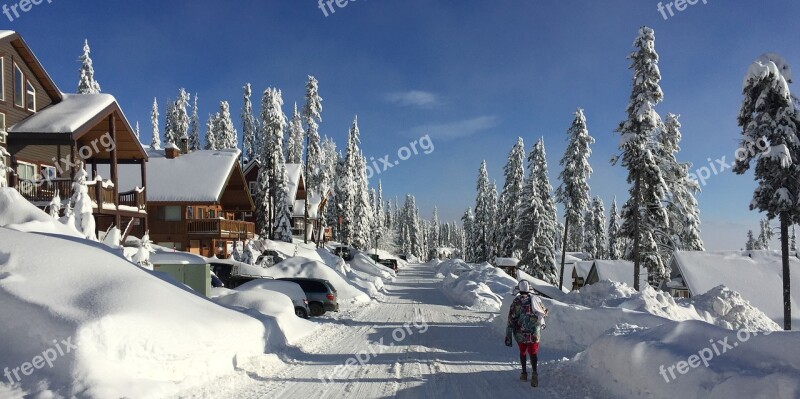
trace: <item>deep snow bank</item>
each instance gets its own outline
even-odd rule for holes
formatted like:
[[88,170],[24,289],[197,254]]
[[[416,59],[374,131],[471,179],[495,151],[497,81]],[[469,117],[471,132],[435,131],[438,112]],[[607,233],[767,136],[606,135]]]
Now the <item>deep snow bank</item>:
[[214,304],[203,298],[172,286],[124,259],[103,245],[79,239],[18,232],[0,227],[0,304],[0,342],[0,358],[8,368],[18,367],[53,347],[53,341],[71,340],[76,349],[29,376],[21,376],[21,388],[32,394],[89,397],[160,397],[175,391],[180,386],[191,385],[233,371],[238,356],[264,353],[264,339],[269,335],[259,321]]
[[277,278],[299,277],[306,278],[312,278],[328,280],[334,287],[337,291],[339,301],[346,303],[351,302],[366,302],[370,301],[370,297],[361,290],[355,286],[344,276],[325,264],[306,258],[297,256],[289,258],[272,267],[261,270],[261,275]]
[[694,398],[725,399],[730,398],[777,399],[795,399],[800,397],[800,332],[775,332],[768,336],[743,332],[738,333],[698,321],[668,322],[667,324],[647,330],[624,328],[600,338],[575,359],[575,373],[621,398],[649,398],[653,399]]
[[455,304],[468,307],[477,310],[483,310],[496,311],[500,309],[504,295],[509,295],[518,282],[501,270],[486,263],[478,265],[470,265],[458,260],[444,262],[439,267],[438,271],[445,275],[442,285],[442,290]]

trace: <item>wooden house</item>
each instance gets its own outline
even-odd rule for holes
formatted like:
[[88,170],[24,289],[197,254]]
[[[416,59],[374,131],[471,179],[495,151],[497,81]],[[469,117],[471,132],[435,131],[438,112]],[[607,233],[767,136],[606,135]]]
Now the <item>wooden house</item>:
[[496,267],[502,270],[507,274],[513,278],[518,280],[519,259],[515,258],[496,258],[494,263]]
[[[316,194],[308,195],[305,186],[304,164],[286,164],[287,186],[292,203],[290,210],[292,214],[291,222],[293,235],[302,239],[304,230],[308,238],[315,241],[324,234],[321,230],[322,220],[321,210],[325,208],[328,196],[321,196]],[[261,166],[259,161],[255,160],[250,162],[245,166],[244,175],[254,201],[257,190],[257,181]],[[305,201],[309,200],[308,218],[309,226],[305,225]],[[255,222],[254,214],[244,215],[247,221]]]
[[[94,203],[94,211],[98,230],[102,231],[113,225],[126,233],[141,234],[147,228],[146,199],[146,171],[147,153],[140,144],[114,96],[106,94],[65,94],[60,91],[21,36],[13,31],[0,31],[0,146],[6,147],[10,155],[6,161],[12,173],[0,173],[0,178],[19,191],[25,199],[44,209],[57,192],[61,198],[68,198],[72,192],[71,184],[78,166],[82,163],[90,174],[89,193]],[[134,165],[143,185],[124,192],[119,190],[118,165]],[[102,177],[98,172],[98,164],[109,171]]]
[[[214,256],[225,258],[230,255],[235,242],[255,238],[255,223],[243,220],[241,215],[254,211],[254,204],[239,162],[240,151],[236,149],[224,150],[201,150],[183,154],[175,145],[170,145],[164,150],[147,149],[149,158],[148,201],[147,206],[151,240],[159,245],[208,257]],[[124,178],[135,180],[136,176],[127,169]]]
[[[595,260],[591,262],[591,268],[585,280],[585,285],[591,285],[601,281],[609,280],[615,282],[624,283],[630,287],[634,287],[634,263],[626,260]],[[640,273],[640,288],[642,289],[648,285],[648,272],[643,266]]]

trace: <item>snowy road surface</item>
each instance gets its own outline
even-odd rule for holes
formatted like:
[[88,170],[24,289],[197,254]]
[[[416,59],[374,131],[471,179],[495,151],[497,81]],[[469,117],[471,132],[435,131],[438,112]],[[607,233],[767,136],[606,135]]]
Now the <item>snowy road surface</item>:
[[[401,271],[395,281],[386,285],[387,293],[385,299],[336,316],[337,320],[323,319],[325,324],[315,336],[283,356],[283,362],[269,355],[240,364],[236,374],[211,381],[205,386],[182,394],[184,398],[446,398],[514,398],[527,397],[548,398],[597,398],[596,392],[585,391],[574,384],[580,380],[568,374],[562,362],[552,361],[540,365],[540,387],[534,390],[529,384],[519,381],[518,355],[515,349],[505,347],[499,339],[490,335],[490,329],[482,322],[492,317],[490,313],[456,309],[440,290],[441,280],[434,277],[434,272],[426,265],[413,265]],[[547,353],[544,347],[540,356],[546,359]],[[363,360],[364,365],[357,363],[357,357]]]

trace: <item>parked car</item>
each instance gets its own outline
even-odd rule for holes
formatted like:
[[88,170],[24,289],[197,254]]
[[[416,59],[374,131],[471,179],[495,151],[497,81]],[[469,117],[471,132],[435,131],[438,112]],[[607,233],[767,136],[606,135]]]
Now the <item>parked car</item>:
[[355,254],[353,252],[350,247],[346,246],[337,246],[336,248],[335,246],[333,253],[341,258],[346,261],[350,261],[354,259]]
[[309,306],[309,302],[305,293],[301,286],[295,282],[279,280],[263,278],[256,278],[240,285],[237,289],[242,290],[264,289],[281,293],[287,295],[292,301],[294,306],[295,314],[299,317],[307,319],[311,314]]
[[398,267],[398,263],[396,259],[382,259],[377,262],[393,270],[397,273],[399,269]]
[[369,254],[370,257],[374,262],[379,263],[381,262],[381,260],[378,254]]
[[234,274],[234,267],[231,263],[215,262],[209,262],[212,273],[216,275],[221,281],[224,287],[234,289],[243,284],[256,279],[274,279],[270,277],[252,275]]
[[305,293],[307,298],[311,316],[320,316],[329,311],[339,312],[339,307],[337,299],[338,296],[336,290],[328,280],[308,278],[280,278],[279,281],[290,281],[298,284]]
[[272,250],[266,250],[258,257],[256,261],[256,265],[263,267],[270,267],[284,260],[283,256],[276,251]]

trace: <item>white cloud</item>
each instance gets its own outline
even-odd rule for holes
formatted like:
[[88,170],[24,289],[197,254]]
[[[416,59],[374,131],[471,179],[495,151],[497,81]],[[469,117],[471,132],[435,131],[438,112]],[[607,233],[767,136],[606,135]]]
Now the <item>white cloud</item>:
[[467,137],[495,127],[499,124],[497,116],[482,116],[470,119],[444,123],[421,125],[404,132],[405,135],[413,137],[419,137],[427,134],[434,139],[443,140],[455,139]]
[[416,90],[411,90],[413,91],[391,93],[386,95],[386,100],[393,103],[401,106],[418,107],[424,108],[433,106],[439,104],[439,99],[435,94],[428,92]]

